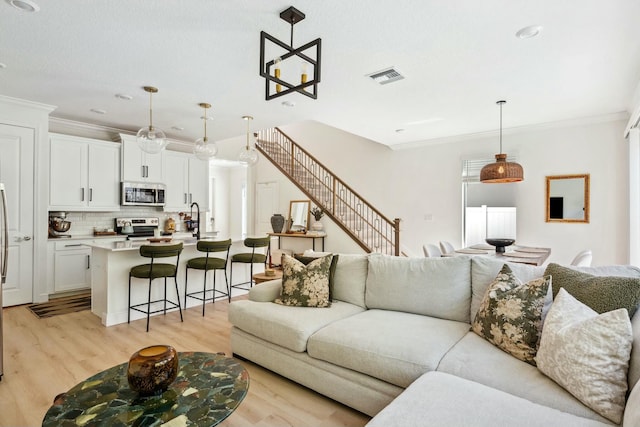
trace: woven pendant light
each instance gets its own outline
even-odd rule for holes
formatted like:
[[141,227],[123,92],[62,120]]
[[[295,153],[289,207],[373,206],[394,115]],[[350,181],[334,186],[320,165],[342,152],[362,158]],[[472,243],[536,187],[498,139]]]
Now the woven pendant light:
[[523,169],[521,165],[517,163],[507,161],[507,155],[502,153],[502,107],[507,101],[502,100],[496,102],[500,107],[500,132],[499,136],[500,144],[500,153],[495,155],[496,162],[485,165],[482,169],[480,175],[480,181],[483,183],[507,183],[523,181]]

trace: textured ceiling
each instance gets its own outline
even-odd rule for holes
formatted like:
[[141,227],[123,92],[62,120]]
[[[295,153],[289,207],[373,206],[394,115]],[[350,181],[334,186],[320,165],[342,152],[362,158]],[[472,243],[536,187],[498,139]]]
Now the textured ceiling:
[[[213,104],[207,132],[215,141],[243,134],[246,128],[241,115],[254,115],[253,129],[315,120],[390,146],[495,130],[498,126],[498,99],[507,99],[504,109],[504,128],[628,112],[640,75],[640,0],[539,0],[392,0],[299,0],[293,3],[276,0],[94,0],[37,0],[41,11],[29,14],[14,8],[6,1],[0,2],[0,64],[0,94],[58,106],[52,116],[135,131],[148,123],[149,98],[141,86],[152,85],[160,89],[154,97],[154,123],[172,138],[190,141],[203,135],[201,101]],[[305,13],[307,18],[295,26],[294,46],[322,37],[322,77],[316,101],[296,93],[270,101],[264,99],[264,81],[259,75],[259,36],[261,29],[288,43],[290,26],[278,17],[281,11],[292,5]],[[371,81],[366,75],[393,65],[406,79],[382,86]],[[545,27],[539,37],[523,40],[515,36],[517,29],[534,24]],[[129,102],[116,98],[116,93],[134,96]],[[294,108],[281,105],[284,100],[295,103]],[[91,109],[106,110],[105,114],[92,113]]]

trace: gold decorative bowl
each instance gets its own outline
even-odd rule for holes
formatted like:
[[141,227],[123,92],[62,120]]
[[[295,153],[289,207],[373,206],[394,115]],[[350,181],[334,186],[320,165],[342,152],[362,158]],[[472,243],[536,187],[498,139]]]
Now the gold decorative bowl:
[[130,388],[142,395],[151,395],[160,393],[166,390],[172,382],[176,379],[178,371],[178,356],[176,351],[173,347],[166,345],[154,345],[142,349],[134,353],[129,360],[127,371],[127,378]]

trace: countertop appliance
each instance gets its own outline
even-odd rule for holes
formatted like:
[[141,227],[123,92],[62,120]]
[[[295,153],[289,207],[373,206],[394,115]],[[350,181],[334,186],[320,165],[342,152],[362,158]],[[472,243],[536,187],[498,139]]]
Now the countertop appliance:
[[120,235],[126,235],[129,240],[134,240],[138,238],[143,239],[150,237],[154,237],[159,227],[159,218],[155,217],[151,217],[147,218],[115,218],[115,231]]
[[148,206],[165,206],[165,197],[166,185],[159,183],[121,182],[121,205]]
[[49,234],[48,232],[50,238],[69,238],[72,236],[67,233],[71,226],[71,222],[66,220],[66,212],[49,212]]
[[7,206],[7,201],[4,184],[0,182],[0,202],[1,206],[0,213],[1,218],[0,223],[0,380],[2,379],[3,373],[3,340],[2,297],[3,290],[7,275],[8,259],[8,229]]

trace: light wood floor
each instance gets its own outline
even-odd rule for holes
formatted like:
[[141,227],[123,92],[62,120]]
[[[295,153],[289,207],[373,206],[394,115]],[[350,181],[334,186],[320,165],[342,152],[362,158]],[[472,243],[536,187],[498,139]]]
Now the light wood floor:
[[[228,302],[218,301],[214,304],[207,304],[206,316],[202,317],[200,308],[190,308],[184,312],[184,323],[180,322],[177,312],[152,318],[149,332],[145,333],[145,319],[106,328],[101,325],[99,318],[89,311],[67,314],[40,320],[23,306],[4,308],[4,376],[0,384],[0,426],[39,426],[54,397],[95,373],[128,360],[131,354],[142,347],[153,344],[170,344],[180,351],[231,352],[229,337],[230,325],[227,320]],[[229,427],[238,426],[364,426],[370,417],[329,399],[254,364],[242,361],[250,373],[250,386],[248,394],[237,410],[220,425]]]

